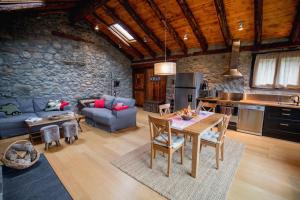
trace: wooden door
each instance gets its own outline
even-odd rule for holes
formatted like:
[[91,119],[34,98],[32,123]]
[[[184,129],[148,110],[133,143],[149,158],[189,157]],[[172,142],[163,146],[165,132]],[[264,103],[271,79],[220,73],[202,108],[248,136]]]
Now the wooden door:
[[133,72],[133,97],[136,101],[136,105],[139,106],[143,106],[145,97],[145,77],[144,70],[138,70]]
[[146,69],[146,95],[145,93],[146,100],[159,101],[165,101],[166,95],[166,76],[155,76],[154,73],[154,69],[152,68],[148,68],[150,69]]

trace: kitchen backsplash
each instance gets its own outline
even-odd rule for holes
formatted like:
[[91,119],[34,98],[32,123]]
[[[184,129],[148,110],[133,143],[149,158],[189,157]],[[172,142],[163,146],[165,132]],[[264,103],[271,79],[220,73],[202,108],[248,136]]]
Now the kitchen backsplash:
[[[209,88],[212,89],[221,90],[225,92],[251,93],[260,94],[260,93],[267,94],[275,94],[288,95],[295,94],[295,91],[288,91],[268,90],[250,89],[250,79],[252,60],[252,56],[251,52],[240,52],[240,64],[239,71],[243,74],[243,78],[225,78],[222,74],[228,69],[230,58],[230,53],[215,54],[207,55],[194,56],[183,58],[177,60],[177,72],[198,72],[202,73],[205,79],[208,80]],[[172,98],[172,79],[174,80],[176,76],[169,76],[167,84],[167,100]]]

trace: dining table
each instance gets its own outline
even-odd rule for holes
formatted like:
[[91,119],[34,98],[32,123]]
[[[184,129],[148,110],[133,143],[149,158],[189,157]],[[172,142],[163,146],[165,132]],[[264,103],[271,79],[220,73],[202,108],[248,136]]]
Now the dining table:
[[204,111],[200,111],[196,116],[189,120],[183,120],[180,116],[175,113],[169,114],[162,117],[168,119],[172,120],[172,124],[171,129],[173,133],[182,134],[186,136],[191,136],[192,138],[192,158],[191,171],[190,175],[195,178],[197,178],[199,162],[200,147],[202,134],[218,125],[222,120],[224,116],[224,114],[210,112]]

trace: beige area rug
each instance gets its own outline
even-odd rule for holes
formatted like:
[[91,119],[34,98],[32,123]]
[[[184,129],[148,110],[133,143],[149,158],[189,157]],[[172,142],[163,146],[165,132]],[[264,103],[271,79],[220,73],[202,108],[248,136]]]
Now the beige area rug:
[[166,175],[167,163],[167,154],[164,158],[163,154],[158,152],[152,169],[150,169],[150,144],[145,145],[128,153],[117,160],[113,161],[112,164],[127,174],[160,194],[168,199],[181,200],[193,199],[202,200],[225,200],[230,186],[240,161],[244,149],[244,145],[236,141],[226,138],[225,145],[225,158],[223,162],[220,162],[220,166],[219,170],[216,170],[215,166],[215,149],[211,147],[203,147],[200,156],[197,180],[189,175],[191,167],[191,142],[188,142],[185,151],[184,165],[179,164],[181,154],[177,153],[174,154],[172,169],[172,173],[169,179]]

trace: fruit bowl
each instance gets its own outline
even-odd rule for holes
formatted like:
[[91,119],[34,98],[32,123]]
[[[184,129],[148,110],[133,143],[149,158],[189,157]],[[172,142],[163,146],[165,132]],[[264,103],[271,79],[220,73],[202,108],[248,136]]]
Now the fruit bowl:
[[194,116],[188,115],[181,115],[181,118],[186,121],[191,120],[193,117]]

